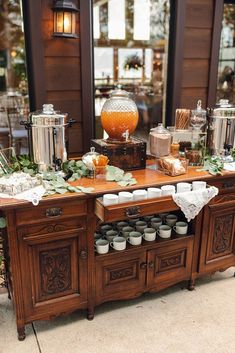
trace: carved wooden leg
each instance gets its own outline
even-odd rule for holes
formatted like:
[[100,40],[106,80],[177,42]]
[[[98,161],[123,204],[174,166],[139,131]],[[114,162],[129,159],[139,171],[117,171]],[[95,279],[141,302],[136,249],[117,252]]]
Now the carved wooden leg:
[[17,327],[18,336],[18,340],[21,341],[23,341],[25,338],[26,337],[25,332],[25,326],[21,327]]
[[189,291],[193,291],[195,288],[195,279],[192,279],[188,281],[188,289]]
[[94,315],[94,307],[88,307],[87,312],[87,319],[91,321],[92,319],[93,321]]

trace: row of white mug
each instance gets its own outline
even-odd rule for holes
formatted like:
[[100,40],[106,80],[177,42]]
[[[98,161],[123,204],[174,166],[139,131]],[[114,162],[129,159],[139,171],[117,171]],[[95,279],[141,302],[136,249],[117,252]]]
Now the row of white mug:
[[123,203],[142,200],[164,196],[171,195],[175,193],[175,192],[179,193],[205,189],[207,185],[205,181],[194,181],[191,183],[183,182],[177,183],[175,187],[175,185],[165,185],[160,188],[151,187],[146,190],[144,189],[138,189],[131,192],[122,191],[117,194],[103,194],[103,205],[106,206],[114,205],[119,203]]
[[[149,227],[143,229],[143,233],[139,231],[131,231],[128,237],[123,236],[119,235],[115,236],[110,242],[108,239],[100,238],[95,241],[95,249],[97,253],[102,254],[108,253],[109,249],[109,246],[118,251],[125,250],[128,241],[133,246],[141,245],[143,239],[148,242],[155,241],[157,234],[161,238],[165,239],[170,238],[172,233],[172,229],[178,234],[182,235],[187,233],[188,228],[188,224],[185,222],[178,221],[180,222],[176,222],[175,226],[171,227],[168,225],[159,225],[158,229],[152,228],[147,228]],[[111,231],[107,232],[108,233]]]

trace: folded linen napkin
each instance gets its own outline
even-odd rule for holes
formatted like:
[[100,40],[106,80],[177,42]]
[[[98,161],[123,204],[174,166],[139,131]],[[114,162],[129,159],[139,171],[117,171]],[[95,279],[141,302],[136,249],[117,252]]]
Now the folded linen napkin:
[[0,194],[0,198],[12,198],[20,200],[24,200],[32,202],[33,205],[36,206],[40,203],[39,202],[42,198],[46,191],[44,187],[41,185],[36,187],[35,187],[26,191],[19,193],[13,196],[7,194],[1,193]]
[[219,190],[215,187],[214,186],[204,189],[198,190],[181,193],[177,193],[172,195],[172,197],[175,203],[179,206],[181,210],[184,214],[187,219],[188,222],[196,217],[204,206],[214,197],[218,194]]

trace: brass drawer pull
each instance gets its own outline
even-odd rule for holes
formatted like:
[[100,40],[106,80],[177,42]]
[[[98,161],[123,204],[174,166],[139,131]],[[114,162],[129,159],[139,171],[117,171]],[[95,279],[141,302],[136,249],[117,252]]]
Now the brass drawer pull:
[[136,206],[132,207],[129,207],[125,209],[125,213],[127,217],[131,219],[136,218],[138,218],[140,215],[140,207]]
[[45,213],[46,215],[46,217],[51,218],[58,217],[62,215],[62,209],[60,208],[48,208]]
[[155,262],[151,261],[148,263],[148,267],[151,269],[155,268],[154,267],[154,263]]
[[231,188],[235,187],[235,183],[233,182],[230,181],[223,183],[222,186],[223,189]]
[[147,268],[147,263],[143,262],[141,263],[140,264],[140,269],[143,270]]
[[80,253],[80,257],[82,260],[86,260],[88,256],[87,252],[88,251],[84,249],[83,250],[82,249]]

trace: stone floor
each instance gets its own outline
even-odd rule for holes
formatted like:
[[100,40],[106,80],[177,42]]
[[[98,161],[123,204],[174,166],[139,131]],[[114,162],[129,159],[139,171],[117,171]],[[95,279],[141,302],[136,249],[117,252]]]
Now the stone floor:
[[19,342],[16,335],[15,318],[11,303],[5,294],[0,294],[0,353],[145,353],[235,353],[235,279],[233,275],[235,267],[223,273],[217,273],[212,276],[205,277],[197,281],[196,291],[190,292],[184,288],[186,284],[182,283],[156,294],[149,294],[135,300],[104,304],[96,309],[95,319],[91,322],[86,320],[84,312],[79,312],[47,322],[37,322],[32,325],[27,325],[25,341]]

